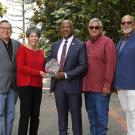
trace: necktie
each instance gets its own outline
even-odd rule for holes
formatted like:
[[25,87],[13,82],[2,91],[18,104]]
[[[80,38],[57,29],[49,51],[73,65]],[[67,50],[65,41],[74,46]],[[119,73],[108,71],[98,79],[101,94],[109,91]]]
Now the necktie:
[[62,51],[60,62],[60,67],[62,70],[65,62],[66,55],[67,43],[69,41],[66,40],[64,45]]

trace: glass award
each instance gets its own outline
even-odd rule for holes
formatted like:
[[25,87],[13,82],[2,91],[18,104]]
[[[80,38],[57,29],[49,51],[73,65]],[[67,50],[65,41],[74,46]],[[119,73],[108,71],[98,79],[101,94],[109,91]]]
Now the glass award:
[[50,60],[46,65],[46,70],[49,76],[52,77],[56,76],[57,72],[59,71],[60,67],[57,60],[53,58],[53,59]]

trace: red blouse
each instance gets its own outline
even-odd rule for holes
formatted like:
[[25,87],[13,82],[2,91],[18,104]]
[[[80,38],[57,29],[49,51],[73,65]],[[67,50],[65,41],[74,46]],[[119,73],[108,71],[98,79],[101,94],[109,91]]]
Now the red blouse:
[[42,51],[41,50],[37,50],[35,51],[30,49],[23,45],[21,45],[17,51],[16,57],[17,71],[17,86],[29,86],[42,87],[42,77],[40,75],[40,71],[44,71],[45,65],[45,59]]
[[116,53],[115,46],[112,40],[109,38],[105,36],[101,36],[95,41],[88,40],[86,43],[87,50],[88,64],[88,71],[85,77],[84,76],[83,85],[83,91],[87,92],[91,91],[96,92],[102,92],[103,90],[103,88],[107,88],[108,90],[111,88],[112,82],[114,75],[115,69],[116,57]]

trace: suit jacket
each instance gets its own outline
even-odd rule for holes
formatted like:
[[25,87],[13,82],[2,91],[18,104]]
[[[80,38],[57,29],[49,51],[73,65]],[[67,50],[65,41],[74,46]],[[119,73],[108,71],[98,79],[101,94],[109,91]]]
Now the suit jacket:
[[18,48],[20,43],[17,41],[13,39],[11,39],[13,51],[12,62],[10,59],[4,44],[3,43],[1,39],[0,40],[0,93],[5,93],[9,90],[11,82],[12,80],[13,85],[16,86],[16,62],[15,57],[17,48]]
[[[66,58],[64,66],[64,72],[66,73],[67,77],[67,79],[57,80],[55,78],[51,78],[51,84],[50,91],[53,91],[62,87],[63,87],[66,92],[69,93],[81,93],[82,85],[82,78],[87,69],[87,57],[86,46],[81,41],[74,37],[69,48]],[[47,59],[47,61],[53,58],[57,59],[57,54],[62,41],[63,40],[60,40],[58,41],[52,45],[51,53],[50,54]]]
[[128,37],[127,41],[123,49],[120,52],[119,50],[122,40],[122,39],[118,42],[117,47],[117,58],[115,78],[114,83],[114,87],[118,89],[122,89],[135,90],[135,32],[129,37]]

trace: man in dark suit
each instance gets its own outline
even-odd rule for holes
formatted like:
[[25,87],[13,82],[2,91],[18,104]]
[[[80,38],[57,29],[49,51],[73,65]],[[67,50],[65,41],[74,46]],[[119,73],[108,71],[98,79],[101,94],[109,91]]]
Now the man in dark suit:
[[[19,42],[15,40],[10,38],[12,31],[12,27],[10,23],[6,20],[2,20],[0,23],[0,135],[7,135],[11,135],[12,127],[13,127],[13,123],[15,116],[15,112],[16,94],[15,88],[16,86],[16,62],[15,57],[17,49],[18,48],[20,43]],[[5,130],[3,133],[3,129]],[[4,121],[5,119],[5,123]],[[5,124],[5,128],[4,126]],[[4,133],[5,131],[5,134]]]
[[127,125],[127,129],[128,135],[135,135],[135,31],[134,33],[135,27],[135,21],[134,17],[129,15],[124,15],[126,16],[122,17],[121,24],[121,28],[124,35],[120,40],[118,43],[117,48],[117,58],[116,71],[114,83],[115,88],[118,90],[118,96],[122,107],[126,113]]
[[84,44],[79,40],[73,36],[73,25],[72,21],[68,20],[64,20],[61,24],[61,33],[63,37],[63,39],[59,40],[55,43],[52,46],[51,52],[48,58],[49,60],[52,58],[58,59],[57,60],[60,66],[60,70],[57,74],[56,76],[51,79],[51,91],[54,91],[56,102],[56,103],[58,114],[59,135],[67,135],[68,121],[68,114],[69,110],[70,110],[72,121],[72,123],[73,135],[82,135],[82,117],[81,115],[82,99],[81,91],[82,87],[82,78],[87,69],[87,65],[86,48]]

